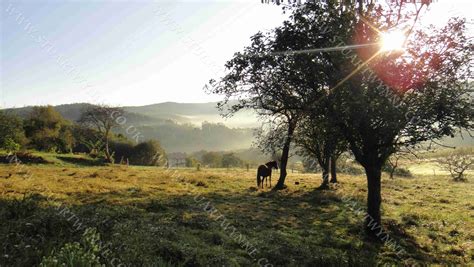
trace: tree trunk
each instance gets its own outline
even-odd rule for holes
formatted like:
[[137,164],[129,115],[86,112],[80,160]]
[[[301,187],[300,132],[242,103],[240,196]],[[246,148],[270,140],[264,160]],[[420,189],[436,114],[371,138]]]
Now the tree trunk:
[[287,135],[285,141],[282,152],[280,163],[280,174],[279,179],[276,185],[273,190],[281,190],[285,188],[285,179],[287,175],[287,169],[286,171],[289,155],[290,146],[293,135],[294,130],[296,125],[295,125],[290,121],[289,123]]
[[367,214],[365,224],[366,229],[369,234],[373,236],[380,231],[381,223],[381,215],[380,211],[381,201],[381,166],[367,166],[365,168],[367,179],[368,187],[367,210]]
[[106,158],[109,163],[113,163],[112,160],[111,153],[110,155],[109,143],[109,139],[108,137],[109,133],[107,130],[105,133],[105,152]]
[[336,166],[337,158],[334,156],[332,156],[330,160],[330,164],[331,178],[330,182],[333,183],[337,183],[337,175]]
[[284,188],[284,184],[287,173],[286,169],[288,161],[290,145],[291,140],[289,139],[288,138],[285,142],[282,152],[282,154],[280,162],[280,174],[279,179],[274,189],[277,190],[285,189]]
[[323,174],[322,175],[323,181],[320,187],[325,187],[327,188],[329,184],[329,177],[330,167],[329,158],[325,158],[324,161],[323,166],[321,166],[323,170]]

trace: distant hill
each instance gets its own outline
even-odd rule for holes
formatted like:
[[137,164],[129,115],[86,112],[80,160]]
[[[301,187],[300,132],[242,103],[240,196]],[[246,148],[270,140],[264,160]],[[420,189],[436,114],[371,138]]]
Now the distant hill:
[[[181,103],[168,102],[164,103],[142,106],[123,107],[127,121],[125,127],[134,125],[146,140],[151,139],[158,139],[166,150],[170,152],[192,152],[200,150],[213,150],[226,151],[238,149],[245,149],[250,147],[253,140],[253,127],[258,126],[256,118],[251,112],[243,112],[229,120],[225,120],[220,116],[215,103]],[[54,106],[55,108],[62,116],[71,121],[77,121],[84,110],[92,104],[86,103],[77,103]],[[27,118],[33,107],[29,106],[27,107],[6,109],[7,112],[13,113],[23,118]],[[125,129],[120,129],[116,132],[125,134]]]
[[140,114],[154,118],[163,119],[170,119],[180,123],[189,123],[199,125],[204,121],[216,123],[223,123],[230,127],[237,127],[241,128],[246,127],[254,127],[258,126],[258,122],[254,113],[250,111],[243,111],[238,113],[233,117],[229,119],[223,119],[220,115],[216,107],[217,103],[215,102],[203,103],[187,103],[166,102],[162,103],[143,106],[136,106],[124,107],[125,110],[134,113]]
[[[216,108],[216,102],[206,103],[184,103],[167,102],[143,106],[131,106],[123,107],[127,121],[127,126],[132,125],[138,128],[144,139],[158,139],[166,150],[170,152],[193,152],[201,150],[224,151],[246,149],[250,147],[254,138],[252,129],[259,125],[255,115],[249,111],[240,112],[232,118],[228,120],[223,119]],[[67,120],[77,121],[82,111],[92,104],[86,103],[77,103],[54,106]],[[463,139],[460,134],[452,138],[444,138],[441,143],[451,146],[474,146],[474,139],[464,132]],[[6,109],[6,111],[14,113],[21,117],[26,118],[31,111],[33,107],[24,107],[20,108]],[[118,132],[125,133],[123,129]]]
[[[233,117],[229,119],[225,119],[221,117],[216,107],[217,102],[201,103],[187,103],[166,102],[156,104],[141,106],[126,106],[122,108],[127,112],[126,116],[130,121],[137,122],[144,124],[151,124],[162,123],[171,120],[178,123],[186,123],[198,126],[203,122],[222,123],[229,127],[238,128],[242,128],[255,127],[259,125],[254,113],[250,111],[243,111],[238,113]],[[54,106],[66,119],[73,121],[77,121],[82,111],[92,104],[84,103],[75,103],[73,104],[66,104]],[[5,109],[6,111],[11,112],[21,117],[26,118],[33,108],[31,105],[26,107]]]

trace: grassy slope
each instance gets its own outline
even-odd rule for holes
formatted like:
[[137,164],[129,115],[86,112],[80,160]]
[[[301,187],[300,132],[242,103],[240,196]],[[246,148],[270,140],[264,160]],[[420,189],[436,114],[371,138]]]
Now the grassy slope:
[[[354,205],[364,208],[366,188],[364,177],[340,175],[340,185],[331,190],[319,191],[315,189],[320,182],[319,175],[303,174],[290,174],[288,178],[289,188],[282,192],[255,191],[254,173],[243,170],[179,170],[175,173],[160,168],[111,166],[95,167],[76,167],[68,162],[61,166],[57,164],[27,166],[33,177],[25,179],[10,166],[0,164],[0,240],[4,241],[0,253],[0,265],[12,265],[25,266],[39,263],[41,257],[69,242],[80,240],[81,231],[74,231],[73,223],[60,213],[59,205],[67,204],[85,226],[98,228],[104,242],[110,242],[112,255],[133,266],[156,264],[158,258],[177,264],[185,263],[190,266],[247,266],[255,264],[247,254],[213,218],[209,216],[195,200],[196,195],[205,196],[258,250],[257,258],[265,257],[276,266],[311,266],[355,258],[362,265],[399,261],[392,249],[381,244],[367,242],[366,236],[361,230],[362,216],[358,216],[341,197],[350,195],[354,200]],[[472,180],[466,183],[453,183],[445,176],[417,176],[416,179],[383,179],[383,216],[386,229],[399,245],[408,252],[401,260],[407,262],[408,258],[431,263],[467,263],[474,259],[473,249],[474,231],[474,185]]]

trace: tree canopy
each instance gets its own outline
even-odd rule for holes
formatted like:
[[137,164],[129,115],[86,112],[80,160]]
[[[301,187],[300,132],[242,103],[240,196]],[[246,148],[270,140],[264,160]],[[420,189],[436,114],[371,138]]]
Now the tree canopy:
[[[310,2],[290,8],[292,15],[283,25],[267,33],[258,33],[251,38],[251,44],[232,58],[226,65],[228,72],[210,91],[225,96],[219,108],[225,107],[229,100],[237,100],[237,104],[231,105],[224,113],[228,115],[244,108],[255,109],[259,115],[275,119],[283,116],[288,126],[294,121],[294,127],[289,127],[283,142],[289,142],[296,130],[304,137],[330,121],[330,129],[343,136],[355,158],[365,168],[368,184],[368,210],[367,225],[380,225],[381,183],[381,169],[388,157],[402,147],[410,146],[452,135],[459,129],[474,129],[472,99],[467,89],[471,70],[473,43],[466,35],[464,20],[454,18],[442,29],[433,28],[417,29],[414,25],[421,9],[402,13],[380,7],[369,6],[359,13],[350,8],[342,8],[331,1],[326,3]],[[403,31],[406,36],[404,51],[383,51],[380,44],[383,33],[395,29]],[[296,127],[306,119],[306,127]]]

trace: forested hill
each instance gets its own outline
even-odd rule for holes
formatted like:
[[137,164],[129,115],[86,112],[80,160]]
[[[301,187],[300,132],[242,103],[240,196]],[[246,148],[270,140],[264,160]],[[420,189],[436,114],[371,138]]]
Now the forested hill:
[[[150,105],[124,107],[127,125],[137,126],[145,139],[158,139],[166,150],[170,152],[192,152],[200,150],[225,151],[250,148],[253,139],[253,129],[259,125],[255,115],[249,111],[239,113],[229,120],[224,120],[219,114],[215,102],[205,103],[182,103],[167,102]],[[55,106],[56,110],[69,121],[76,121],[84,109],[91,104],[82,103]],[[450,146],[474,146],[474,140],[468,133],[464,133],[462,138],[460,134],[454,138],[444,138],[443,143]],[[8,112],[12,112],[25,119],[31,111],[32,107],[7,109]]]
[[[152,139],[158,139],[164,148],[170,152],[191,152],[201,150],[216,150],[223,151],[249,148],[253,140],[253,128],[257,125],[257,121],[251,112],[243,112],[229,120],[225,120],[220,116],[215,103],[191,103],[187,104],[181,103],[166,102],[162,103],[144,106],[122,107],[125,111],[126,125],[127,127],[132,125],[137,127],[145,140]],[[53,106],[64,118],[74,122],[78,120],[82,111],[83,111],[91,104],[83,103]],[[33,108],[29,107],[15,108],[5,110],[26,119]],[[122,128],[119,132],[123,132]]]

